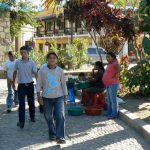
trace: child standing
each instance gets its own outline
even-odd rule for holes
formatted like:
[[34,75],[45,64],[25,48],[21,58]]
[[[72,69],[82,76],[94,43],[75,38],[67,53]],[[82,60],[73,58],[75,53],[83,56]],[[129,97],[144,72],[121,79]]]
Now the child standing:
[[[41,68],[38,73],[37,86],[36,84],[37,90],[37,94],[39,102],[43,103],[44,113],[45,118],[47,122],[49,130],[49,138],[51,141],[55,141],[56,140],[58,144],[62,144],[65,143],[65,122],[64,105],[66,104],[67,98],[67,89],[64,72],[63,71],[60,67],[57,66],[58,57],[56,53],[55,52],[51,52],[47,54],[47,65]],[[42,95],[41,97],[40,91],[42,91]]]

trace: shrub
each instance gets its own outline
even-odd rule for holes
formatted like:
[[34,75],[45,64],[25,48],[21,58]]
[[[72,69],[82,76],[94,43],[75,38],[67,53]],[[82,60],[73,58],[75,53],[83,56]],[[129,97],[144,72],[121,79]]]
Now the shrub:
[[132,93],[139,92],[143,95],[145,96],[150,94],[150,61],[148,60],[143,60],[141,61],[135,66],[129,70],[125,71],[124,74],[124,79],[123,77],[121,83],[124,84],[129,91],[130,92]]

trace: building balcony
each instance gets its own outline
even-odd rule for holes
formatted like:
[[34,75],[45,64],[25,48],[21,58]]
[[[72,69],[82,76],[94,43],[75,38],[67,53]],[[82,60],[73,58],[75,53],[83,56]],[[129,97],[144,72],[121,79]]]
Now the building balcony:
[[[64,30],[60,29],[55,29],[55,31],[51,30],[53,31],[45,31],[47,32],[43,31],[39,31],[36,33],[35,34],[35,38],[46,37],[54,37],[67,36],[71,35],[71,28],[65,28]],[[74,27],[73,31],[73,35],[82,35],[80,36],[84,35],[88,35],[88,32],[85,30],[81,28],[78,28],[77,31]]]

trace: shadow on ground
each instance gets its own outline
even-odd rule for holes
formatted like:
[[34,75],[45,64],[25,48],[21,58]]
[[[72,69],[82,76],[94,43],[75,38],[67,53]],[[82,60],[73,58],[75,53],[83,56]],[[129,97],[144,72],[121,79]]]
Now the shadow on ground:
[[124,123],[119,120],[112,121],[114,120],[109,120],[105,117],[100,116],[94,117],[85,116],[85,115],[77,117],[69,116],[66,115],[66,134],[68,139],[71,143],[70,145],[66,145],[62,148],[54,143],[50,143],[48,140],[48,135],[47,126],[43,114],[40,114],[38,108],[36,108],[36,122],[32,124],[29,120],[29,116],[28,109],[26,109],[26,122],[24,130],[17,128],[16,124],[18,120],[18,115],[17,108],[14,108],[12,113],[8,114],[5,112],[6,106],[5,104],[1,104],[0,107],[1,111],[0,112],[0,150],[24,150],[28,149],[33,150],[57,150],[61,149],[68,150],[106,150],[111,148],[115,150],[126,150],[130,145],[130,150],[149,150],[149,145],[147,148],[147,143],[135,132]]
[[124,108],[134,113],[143,120],[147,123],[150,124],[150,99],[149,97],[145,98],[141,98],[136,96],[136,97],[132,95],[129,95],[124,98],[122,99],[124,99],[126,103],[121,105]]

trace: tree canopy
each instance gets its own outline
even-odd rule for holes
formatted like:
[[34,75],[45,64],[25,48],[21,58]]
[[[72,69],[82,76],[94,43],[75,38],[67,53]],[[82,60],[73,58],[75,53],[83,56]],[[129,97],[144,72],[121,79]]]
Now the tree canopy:
[[0,4],[1,12],[1,13],[9,11],[10,13],[10,32],[13,39],[16,36],[20,33],[21,29],[23,26],[28,24],[32,26],[36,26],[36,11],[35,7],[33,7],[32,3],[26,2],[17,2],[14,0],[0,0],[1,6]]

